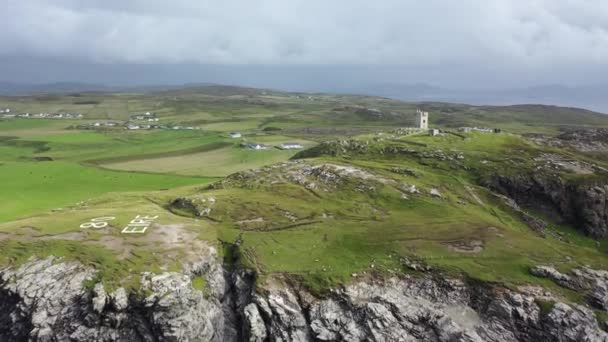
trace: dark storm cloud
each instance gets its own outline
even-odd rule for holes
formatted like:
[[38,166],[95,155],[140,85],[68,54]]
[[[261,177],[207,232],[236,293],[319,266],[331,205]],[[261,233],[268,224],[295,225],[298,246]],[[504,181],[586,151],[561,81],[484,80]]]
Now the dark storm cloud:
[[456,65],[483,65],[490,68],[546,69],[567,67],[583,64],[605,68],[608,63],[608,1],[602,0],[424,0],[226,0],[220,1],[198,0],[148,1],[138,0],[6,0],[0,15],[0,55],[48,56],[101,62],[136,63],[270,64],[386,64],[408,66]]

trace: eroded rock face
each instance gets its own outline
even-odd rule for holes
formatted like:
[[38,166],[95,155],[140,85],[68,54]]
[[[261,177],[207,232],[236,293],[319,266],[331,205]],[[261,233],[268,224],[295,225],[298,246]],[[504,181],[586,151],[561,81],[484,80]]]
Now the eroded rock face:
[[[95,271],[80,264],[49,258],[30,262],[15,270],[0,270],[0,341],[28,340],[35,341],[292,341],[594,341],[608,341],[608,334],[600,329],[592,310],[583,306],[556,302],[551,308],[541,310],[533,291],[522,293],[487,285],[446,278],[431,271],[417,277],[394,278],[384,281],[362,281],[333,291],[325,298],[317,298],[291,282],[275,278],[262,286],[254,287],[255,275],[247,271],[226,272],[213,258],[189,266],[183,272],[147,273],[142,275],[141,285],[146,297],[130,294],[122,288],[108,291],[99,283],[87,290],[83,284],[94,277]],[[575,286],[586,286],[605,278],[607,272],[585,269],[564,275],[550,268],[539,268],[538,273]],[[195,276],[206,276],[208,287],[205,291],[193,289],[191,279]]]
[[466,306],[467,290],[460,282],[435,282],[430,280],[417,283],[413,281],[401,281],[394,279],[385,284],[379,285],[359,283],[336,293],[339,297],[311,303],[311,328],[317,339],[327,341],[341,340],[358,341],[372,340],[377,341],[442,341],[482,341],[474,329],[480,321],[475,311]]
[[569,274],[564,274],[558,271],[554,268],[550,266],[537,266],[531,269],[532,274],[541,277],[549,278],[561,286],[577,291],[586,293],[589,304],[601,310],[608,311],[608,272],[604,270],[596,270],[586,267],[575,269]]
[[578,184],[570,183],[562,179],[557,175],[527,175],[523,174],[510,176],[498,174],[484,184],[512,198],[519,204],[558,214],[566,221],[573,224],[587,234],[597,238],[608,237],[608,184]]
[[554,337],[558,341],[608,341],[608,334],[593,327],[598,325],[592,311],[582,306],[572,306],[562,303],[556,303],[555,305],[543,322],[543,326],[548,335]]
[[94,279],[95,271],[75,262],[65,262],[53,257],[42,260],[33,260],[14,270],[0,270],[0,341],[159,341],[188,341],[192,340],[215,341],[230,341],[236,339],[236,334],[224,333],[237,330],[233,327],[227,330],[229,323],[224,322],[223,301],[227,291],[222,268],[216,262],[215,253],[210,253],[211,257],[201,261],[194,269],[210,279],[209,296],[205,296],[203,292],[193,289],[191,282],[192,274],[186,271],[182,273],[144,274],[142,278],[142,289],[148,296],[130,294],[122,287],[108,293],[100,282],[88,290],[84,285]]
[[92,278],[94,271],[77,263],[56,263],[54,258],[49,258],[41,261],[34,261],[26,264],[14,271],[4,270],[0,276],[2,287],[2,303],[7,296],[10,302],[2,304],[2,318],[0,322],[0,338],[8,340],[22,338],[26,336],[38,341],[51,341],[54,337],[69,338],[71,334],[67,331],[57,334],[55,328],[59,326],[72,330],[75,322],[70,318],[79,317],[87,298],[83,298],[82,287],[83,282]]
[[[608,341],[608,335],[599,328],[592,311],[582,306],[571,306],[561,303],[556,304],[549,313],[542,314],[535,297],[506,290],[472,286],[457,280],[428,277],[420,278],[393,279],[383,283],[358,283],[333,292],[327,299],[317,299],[302,290],[274,284],[268,291],[268,297],[256,297],[254,302],[270,334],[260,327],[256,329],[249,329],[245,337],[250,341],[262,341],[266,335],[273,341],[496,341]],[[259,326],[257,315],[246,315],[247,326]]]

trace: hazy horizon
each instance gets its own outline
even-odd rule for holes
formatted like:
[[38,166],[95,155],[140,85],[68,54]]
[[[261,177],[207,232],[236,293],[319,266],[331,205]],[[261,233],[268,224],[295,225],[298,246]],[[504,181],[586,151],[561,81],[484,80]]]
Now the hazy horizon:
[[[268,0],[248,1],[230,0],[221,2],[181,0],[171,2],[135,0],[127,2],[119,1],[33,0],[25,1],[10,0],[0,15],[4,27],[0,35],[0,81],[26,84],[35,83],[74,82],[120,86],[169,85],[195,83],[215,83],[298,91],[348,92],[378,95],[395,92],[390,96],[420,98],[420,94],[401,94],[399,88],[419,84],[448,89],[454,92],[444,97],[465,100],[475,91],[490,103],[498,103],[504,90],[523,89],[556,85],[577,88],[606,87],[608,71],[608,3],[596,0],[582,2],[543,0],[528,1],[500,0],[490,2],[433,0],[424,2],[395,0],[369,1]],[[562,91],[555,94],[530,94],[529,99],[608,111],[608,102],[600,97]],[[509,102],[526,100],[526,93],[503,100]],[[432,100],[445,98],[431,93]]]

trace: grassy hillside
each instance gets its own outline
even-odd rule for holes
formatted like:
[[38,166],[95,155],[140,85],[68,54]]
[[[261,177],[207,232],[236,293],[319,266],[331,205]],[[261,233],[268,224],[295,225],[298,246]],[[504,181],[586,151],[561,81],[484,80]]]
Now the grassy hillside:
[[[403,262],[405,257],[448,272],[464,273],[473,278],[515,286],[532,283],[550,286],[543,280],[529,275],[529,267],[541,263],[550,263],[564,269],[587,264],[599,267],[608,260],[601,247],[572,229],[556,223],[549,228],[557,233],[548,237],[540,236],[529,227],[519,214],[503,203],[502,199],[478,184],[479,175],[494,167],[503,167],[500,161],[510,162],[514,172],[517,168],[513,162],[519,159],[525,160],[542,152],[538,147],[515,135],[471,133],[463,138],[451,135],[436,137],[417,135],[387,139],[364,136],[346,143],[325,145],[328,149],[316,148],[315,157],[236,174],[200,193],[174,203],[175,212],[189,212],[196,215],[210,207],[209,221],[218,227],[218,237],[231,248],[238,246],[239,262],[256,269],[260,274],[287,273],[303,280],[312,288],[319,291],[354,278],[376,274],[398,274],[408,271]],[[350,148],[333,153],[331,146]],[[200,199],[215,198],[213,206]],[[515,155],[513,151],[529,151]],[[554,236],[568,236],[564,240]]]
[[[157,114],[161,124],[195,125],[209,131],[226,132],[236,130],[254,131],[266,127],[279,127],[294,133],[307,135],[305,130],[335,128],[372,131],[382,128],[413,125],[417,106],[431,112],[431,124],[440,127],[476,126],[499,127],[518,132],[556,132],[559,128],[583,126],[608,127],[608,118],[601,114],[579,109],[536,105],[504,106],[474,106],[459,104],[435,103],[408,103],[377,97],[339,95],[288,93],[246,88],[214,86],[208,86],[163,92],[140,94],[107,94],[99,93],[26,97],[0,97],[0,107],[9,107],[15,111],[32,113],[47,112],[78,112],[84,114],[84,120],[112,120],[127,121],[131,114],[149,111]],[[373,108],[377,113],[365,111]]]
[[[532,132],[553,135],[568,127],[608,127],[608,118],[596,113],[576,109],[539,106],[486,107],[436,103],[410,104],[376,97],[287,93],[231,87],[207,87],[145,94],[87,94],[0,98],[0,107],[10,107],[16,112],[82,112],[81,120],[15,118],[0,121],[0,264],[18,264],[32,255],[62,255],[97,267],[107,284],[136,286],[139,271],[175,270],[202,251],[201,243],[219,246],[226,262],[256,269],[262,278],[282,273],[300,279],[317,293],[358,278],[412,273],[411,262],[477,279],[515,286],[532,283],[555,288],[545,280],[530,276],[528,268],[539,263],[552,263],[564,270],[581,265],[601,266],[608,262],[605,251],[606,241],[597,242],[562,222],[550,222],[547,235],[536,233],[520,213],[483,185],[482,180],[493,174],[531,172],[547,162],[546,155],[559,155],[579,165],[563,172],[564,179],[587,180],[605,175],[587,175],[581,164],[608,168],[607,163],[563,147],[539,145],[519,135]],[[417,106],[431,112],[431,126],[443,128],[443,135],[407,134],[395,129],[413,125]],[[123,127],[135,113],[154,112],[163,128],[131,131]],[[243,142],[255,142],[276,145],[289,141],[304,143],[306,151],[250,150],[240,147]],[[137,215],[158,216],[143,235],[120,234],[123,228]],[[456,132],[459,126],[500,127],[502,134]],[[90,219],[112,217],[107,226],[99,229],[82,228]],[[93,122],[117,121],[120,126],[88,129]],[[229,139],[230,131],[241,131],[243,138]],[[563,295],[576,299],[576,294],[556,289]]]
[[54,209],[75,205],[79,202],[88,200],[109,192],[118,192],[168,189],[181,186],[209,182],[209,179],[197,177],[185,177],[108,171],[67,162],[10,162],[0,165],[0,184],[4,184],[0,193],[0,222],[7,221]]

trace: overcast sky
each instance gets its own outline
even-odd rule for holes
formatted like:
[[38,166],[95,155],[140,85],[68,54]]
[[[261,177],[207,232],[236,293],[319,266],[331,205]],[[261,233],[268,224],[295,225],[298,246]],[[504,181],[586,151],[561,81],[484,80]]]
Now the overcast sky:
[[[170,82],[205,82],[210,69],[226,71],[238,83],[238,68],[277,70],[315,70],[321,82],[330,75],[357,74],[356,80],[395,83],[428,83],[451,86],[474,86],[478,82],[509,86],[550,83],[573,84],[603,83],[608,75],[608,0],[277,0],[25,0],[3,0],[0,18],[0,81],[88,81],[121,82],[127,66],[147,64],[150,72],[159,74],[148,79],[135,72],[132,83],[161,82],[174,67],[176,76]],[[69,72],[69,64],[81,66],[82,72],[78,75]]]

